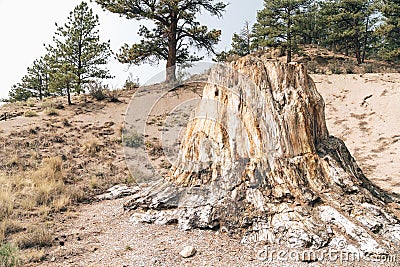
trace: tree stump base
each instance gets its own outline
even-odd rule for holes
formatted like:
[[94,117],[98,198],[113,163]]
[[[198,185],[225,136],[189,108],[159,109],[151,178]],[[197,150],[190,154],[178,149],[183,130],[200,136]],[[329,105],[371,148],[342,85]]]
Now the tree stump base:
[[282,244],[292,247],[314,248],[335,247],[340,240],[345,242],[346,248],[374,254],[384,254],[400,244],[399,198],[381,190],[366,178],[346,147],[343,141],[328,134],[325,119],[323,100],[303,65],[294,63],[286,64],[273,60],[248,56],[226,65],[217,65],[212,68],[195,116],[188,124],[185,135],[181,143],[178,160],[174,162],[168,177],[135,195],[125,205],[126,209],[139,211],[132,216],[132,221],[162,224],[177,223],[181,229],[217,229],[242,238],[242,242],[264,242],[268,244]]

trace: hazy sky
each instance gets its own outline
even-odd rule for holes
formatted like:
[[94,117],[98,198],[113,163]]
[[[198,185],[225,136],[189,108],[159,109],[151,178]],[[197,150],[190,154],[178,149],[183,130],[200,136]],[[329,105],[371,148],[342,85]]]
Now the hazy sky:
[[[22,76],[26,74],[26,68],[30,66],[35,60],[46,53],[43,43],[50,44],[54,33],[56,29],[55,22],[61,25],[65,23],[69,13],[82,0],[0,0],[0,99],[6,97],[12,85],[19,82]],[[254,23],[257,10],[261,9],[263,0],[230,0],[223,19],[211,18],[207,16],[200,16],[199,20],[208,26],[214,28],[222,29],[222,40],[217,47],[219,51],[229,49],[231,40],[232,34],[239,31],[247,20]],[[139,40],[137,33],[140,23],[133,20],[128,20],[112,13],[102,11],[96,4],[86,1],[100,17],[100,37],[104,40],[111,40],[111,47],[115,53],[125,43],[131,44]],[[163,61],[156,67],[145,65],[128,67],[112,59],[108,67],[113,75],[117,77],[108,81],[112,88],[120,88],[130,73],[139,77],[142,83],[164,68]]]

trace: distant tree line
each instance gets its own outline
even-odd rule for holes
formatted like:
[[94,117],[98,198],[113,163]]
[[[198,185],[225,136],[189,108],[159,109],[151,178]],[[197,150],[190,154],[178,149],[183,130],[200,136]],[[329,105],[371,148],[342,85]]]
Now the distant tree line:
[[27,100],[29,98],[34,97],[40,99],[50,96],[67,96],[68,102],[71,105],[71,94],[75,93],[79,94],[84,91],[84,85],[96,79],[112,78],[108,70],[100,67],[108,63],[108,59],[112,53],[110,47],[110,42],[100,42],[98,27],[99,23],[99,19],[88,6],[84,1],[81,4],[75,7],[68,17],[67,22],[62,26],[56,25],[57,29],[54,36],[52,45],[45,45],[47,52],[44,56],[34,61],[32,65],[28,67],[26,75],[22,77],[21,82],[12,86],[7,101],[11,102]]
[[299,46],[311,44],[326,48],[332,51],[355,57],[358,64],[364,63],[367,58],[379,59],[397,63],[400,59],[400,0],[265,0],[263,9],[258,12],[256,22],[251,28],[247,21],[240,33],[234,33],[232,40],[232,49],[217,55],[217,61],[223,61],[233,55],[244,56],[253,51],[267,47],[281,48],[285,53],[289,63],[292,59],[292,54],[299,50]]

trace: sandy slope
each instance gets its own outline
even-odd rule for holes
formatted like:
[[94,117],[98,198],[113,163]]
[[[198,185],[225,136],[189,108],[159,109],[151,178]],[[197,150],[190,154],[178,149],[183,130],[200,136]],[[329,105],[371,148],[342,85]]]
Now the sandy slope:
[[319,91],[324,97],[326,105],[326,115],[328,128],[331,134],[344,140],[347,146],[368,178],[386,190],[400,193],[400,74],[356,74],[352,75],[312,75]]

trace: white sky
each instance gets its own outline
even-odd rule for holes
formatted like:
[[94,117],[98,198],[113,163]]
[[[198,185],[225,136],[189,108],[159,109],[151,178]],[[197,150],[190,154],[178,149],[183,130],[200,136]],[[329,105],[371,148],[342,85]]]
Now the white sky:
[[[56,28],[55,21],[61,26],[66,22],[68,15],[82,0],[0,0],[0,99],[6,97],[11,86],[19,82],[26,73],[26,68],[30,66],[34,60],[44,55],[46,51],[43,44],[50,44]],[[201,15],[200,21],[210,27],[222,30],[222,40],[217,47],[219,51],[229,49],[231,40],[232,34],[239,31],[247,20],[254,23],[257,10],[262,8],[263,0],[231,0],[222,20]],[[100,18],[100,37],[104,40],[111,40],[111,47],[114,52],[118,52],[120,47],[125,43],[131,44],[140,40],[137,31],[139,27],[139,22],[122,18],[115,14],[103,11],[97,5],[86,0]],[[164,69],[164,62],[160,63],[158,67],[153,67],[148,65],[134,66],[128,69],[128,65],[124,65],[113,59],[110,62],[108,67],[115,78],[108,81],[111,88],[121,88],[129,74],[132,73],[134,77],[139,76],[141,84],[145,82],[155,74]]]

